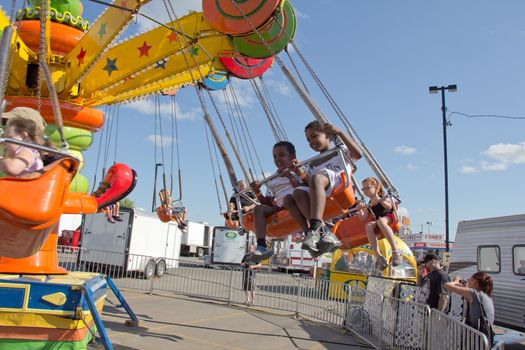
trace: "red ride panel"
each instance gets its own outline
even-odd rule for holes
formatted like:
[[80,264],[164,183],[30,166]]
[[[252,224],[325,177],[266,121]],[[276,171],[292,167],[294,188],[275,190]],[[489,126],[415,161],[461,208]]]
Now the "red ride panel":
[[260,76],[270,68],[274,60],[273,56],[265,59],[258,59],[239,56],[240,57],[220,57],[220,61],[226,68],[230,72],[237,77],[243,79],[249,79],[254,78]]

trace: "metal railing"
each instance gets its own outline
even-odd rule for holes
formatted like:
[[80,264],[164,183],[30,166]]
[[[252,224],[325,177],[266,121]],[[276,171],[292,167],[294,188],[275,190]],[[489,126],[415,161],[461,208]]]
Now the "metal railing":
[[[263,308],[288,312],[298,317],[305,316],[346,329],[377,349],[425,350],[459,349],[488,350],[489,346],[485,335],[464,324],[454,317],[435,310],[430,310],[428,306],[416,303],[418,290],[408,283],[388,279],[369,277],[367,289],[353,288],[343,283],[337,283],[298,274],[285,274],[262,270],[255,273],[256,306]],[[58,247],[59,264],[73,273],[85,272],[96,272],[109,275],[119,288],[132,289],[153,293],[166,292],[216,300],[231,304],[242,303],[246,297],[243,288],[243,275],[246,271],[238,266],[224,265],[206,266],[200,262],[177,259],[156,258],[144,255],[127,254],[80,248]]]

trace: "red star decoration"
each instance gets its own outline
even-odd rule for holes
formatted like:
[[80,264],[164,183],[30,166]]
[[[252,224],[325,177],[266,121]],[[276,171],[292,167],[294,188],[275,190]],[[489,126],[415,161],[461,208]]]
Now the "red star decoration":
[[139,57],[146,56],[150,57],[149,56],[149,50],[152,46],[147,45],[146,41],[145,40],[143,44],[140,48],[139,46],[138,49],[140,52],[140,53]]
[[[122,0],[120,4],[120,6],[127,9],[127,5],[126,1],[127,2],[126,0]],[[122,11],[124,11],[123,9]]]
[[87,52],[87,51],[84,50],[82,46],[80,52],[77,56],[76,56],[78,60],[78,67],[82,64],[84,64],[84,59]]
[[178,40],[178,36],[176,32],[172,31],[170,31],[170,33],[167,37],[170,43],[173,41]]

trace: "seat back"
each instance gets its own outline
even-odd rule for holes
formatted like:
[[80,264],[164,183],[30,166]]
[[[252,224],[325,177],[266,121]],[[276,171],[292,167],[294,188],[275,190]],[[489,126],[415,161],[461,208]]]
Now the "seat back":
[[28,176],[16,178],[10,177],[0,179],[0,256],[17,258],[29,256],[35,254],[58,222],[63,211],[63,207],[71,180],[75,174],[78,166],[78,160],[71,158],[63,158],[50,164],[37,174],[29,174]]

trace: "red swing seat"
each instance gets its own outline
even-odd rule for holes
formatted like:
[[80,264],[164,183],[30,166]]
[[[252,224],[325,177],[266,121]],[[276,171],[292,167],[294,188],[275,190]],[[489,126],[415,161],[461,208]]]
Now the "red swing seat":
[[[341,183],[333,191],[331,196],[327,197],[326,202],[323,219],[327,220],[337,216],[343,215],[351,207],[355,204],[355,196],[351,182],[347,178],[346,173],[341,173]],[[267,236],[270,237],[279,238],[300,230],[300,227],[287,210],[283,209],[274,214],[271,215],[266,218],[267,224]],[[247,230],[254,231],[255,226],[253,210],[244,215],[244,226]]]
[[[355,215],[337,222],[332,229],[332,231],[341,242],[343,244],[343,248],[348,249],[357,247],[368,243],[368,240],[366,232],[366,224],[374,220],[370,214],[367,221],[362,221],[357,214]],[[393,231],[395,233],[399,232],[401,226],[398,218],[397,211],[392,212],[392,222],[388,225]],[[382,234],[379,237],[384,238]]]
[[38,172],[32,173],[22,177],[8,177],[0,179],[0,257],[21,258],[31,256],[39,250],[48,236],[56,227],[63,211],[69,185],[78,168],[78,160],[68,157],[56,161],[48,165]]

